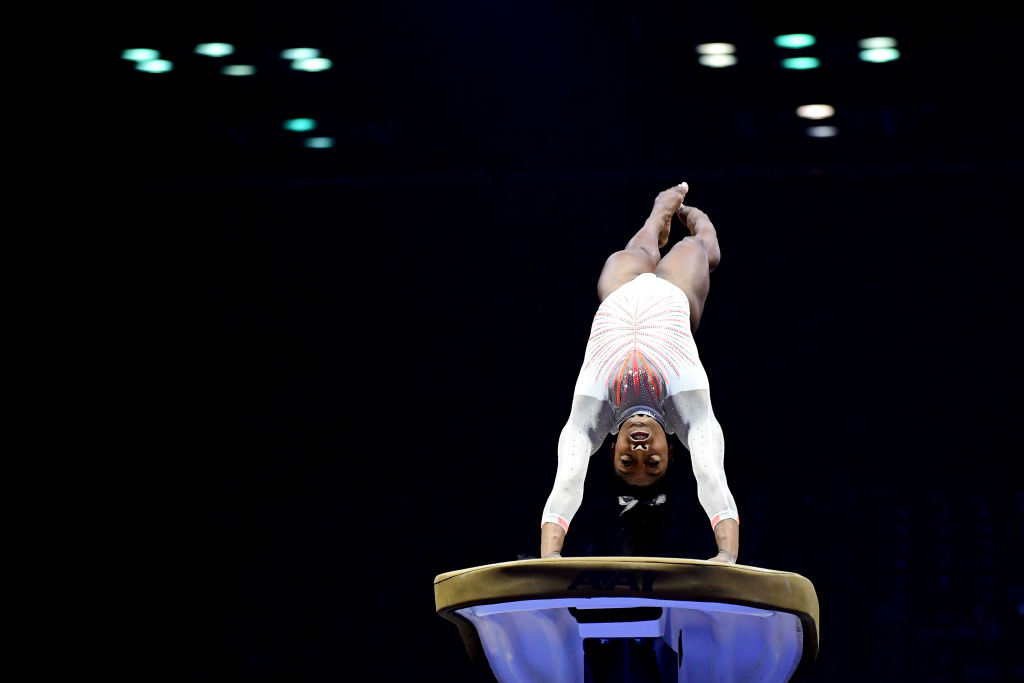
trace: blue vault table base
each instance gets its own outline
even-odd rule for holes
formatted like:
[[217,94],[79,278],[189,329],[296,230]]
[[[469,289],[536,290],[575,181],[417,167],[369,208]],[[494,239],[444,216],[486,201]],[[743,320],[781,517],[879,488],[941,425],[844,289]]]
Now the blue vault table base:
[[[785,681],[816,658],[818,646],[818,602],[812,583],[801,575],[747,566],[688,559],[628,557],[593,557],[526,560],[494,564],[441,574],[434,579],[435,603],[438,614],[456,624],[471,658],[487,662],[497,681],[572,682],[633,679],[663,681]],[[617,657],[610,654],[621,640],[630,642],[630,656],[624,646]],[[625,664],[620,660],[632,656],[633,662]]]

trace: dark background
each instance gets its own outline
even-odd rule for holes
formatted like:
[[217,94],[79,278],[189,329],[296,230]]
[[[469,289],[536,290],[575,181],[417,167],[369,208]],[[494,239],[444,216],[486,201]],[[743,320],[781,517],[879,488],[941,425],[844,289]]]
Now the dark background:
[[[168,658],[140,663],[140,676],[170,670],[186,681],[475,680],[455,629],[433,613],[432,577],[441,572],[538,553],[538,520],[554,474],[555,451],[597,301],[594,285],[604,258],[631,237],[660,190],[686,179],[690,202],[711,214],[724,252],[697,338],[726,438],[729,481],[743,517],[741,563],[800,573],[814,581],[821,605],[821,649],[812,680],[998,681],[1024,677],[1024,581],[1021,569],[1024,504],[1018,441],[1018,199],[1022,178],[1018,30],[983,5],[932,7],[868,1],[847,8],[731,1],[711,3],[410,2],[190,3],[135,9],[119,24],[107,65],[114,84],[113,194],[120,206],[104,247],[118,268],[102,271],[116,337],[105,350],[125,381],[139,433],[131,481],[111,516],[132,574],[161,576],[155,602],[138,607],[164,626]],[[682,478],[674,502],[679,556],[709,558],[715,548],[690,480]],[[814,32],[822,69],[784,72],[774,34]],[[794,108],[819,101],[836,106],[836,138],[808,138]],[[878,65],[857,61],[857,39],[876,35],[896,36],[902,59]],[[277,54],[298,45],[319,48],[335,68],[314,74],[292,71]],[[693,47],[708,40],[736,43],[739,64],[727,70],[700,67]],[[138,73],[119,53],[152,46],[176,65],[167,75]],[[334,148],[308,150],[282,120],[313,117]],[[218,60],[190,53],[205,40],[231,42],[237,54]],[[225,61],[257,65],[253,78],[219,76]],[[566,553],[583,552],[586,538],[570,535]]]

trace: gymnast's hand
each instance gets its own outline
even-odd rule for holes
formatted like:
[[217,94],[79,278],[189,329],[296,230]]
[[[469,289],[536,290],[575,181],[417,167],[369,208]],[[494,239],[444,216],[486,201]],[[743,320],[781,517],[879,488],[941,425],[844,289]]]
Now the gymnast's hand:
[[720,551],[717,555],[711,558],[708,558],[708,561],[713,561],[731,564],[736,564],[736,557],[725,551]]
[[541,549],[540,556],[545,559],[550,558],[560,558],[566,531],[560,525],[553,523],[547,522],[542,525],[541,534]]

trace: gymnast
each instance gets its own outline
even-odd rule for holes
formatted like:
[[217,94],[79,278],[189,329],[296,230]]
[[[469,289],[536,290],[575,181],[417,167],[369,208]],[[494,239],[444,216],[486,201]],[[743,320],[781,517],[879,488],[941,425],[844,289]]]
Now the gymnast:
[[[710,275],[721,259],[716,230],[705,213],[683,203],[689,188],[686,182],[658,194],[648,220],[624,247],[606,260],[598,281],[599,304],[576,385],[569,419],[560,434],[557,447],[558,463],[554,484],[544,510],[541,525],[541,558],[559,558],[571,520],[580,507],[589,460],[610,433],[616,435],[612,450],[614,473],[634,492],[652,489],[664,477],[674,455],[666,434],[676,433],[689,452],[699,500],[710,520],[718,550],[713,561],[736,563],[739,541],[739,515],[724,472],[724,437],[712,409],[708,379],[693,340],[710,286]],[[674,214],[678,216],[691,232],[662,256],[660,250],[667,245]]]

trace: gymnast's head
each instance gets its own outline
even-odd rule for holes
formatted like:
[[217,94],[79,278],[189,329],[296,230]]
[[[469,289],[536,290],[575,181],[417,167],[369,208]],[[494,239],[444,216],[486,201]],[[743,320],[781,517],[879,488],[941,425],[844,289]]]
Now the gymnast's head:
[[621,426],[613,446],[613,461],[616,474],[628,485],[638,487],[647,487],[657,482],[665,475],[672,457],[672,447],[662,426],[652,417],[643,414],[630,417]]

